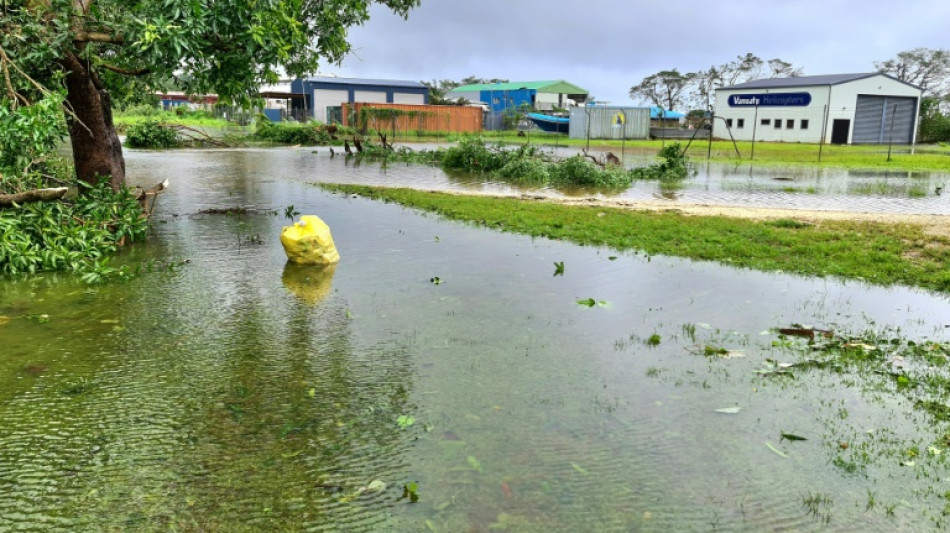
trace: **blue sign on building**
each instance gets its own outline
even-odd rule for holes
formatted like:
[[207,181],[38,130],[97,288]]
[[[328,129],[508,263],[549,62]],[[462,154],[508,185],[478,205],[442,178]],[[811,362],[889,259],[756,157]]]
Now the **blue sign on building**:
[[728,105],[731,107],[752,107],[807,106],[811,103],[811,95],[807,92],[796,92],[792,93],[773,93],[751,94],[739,94],[728,96]]

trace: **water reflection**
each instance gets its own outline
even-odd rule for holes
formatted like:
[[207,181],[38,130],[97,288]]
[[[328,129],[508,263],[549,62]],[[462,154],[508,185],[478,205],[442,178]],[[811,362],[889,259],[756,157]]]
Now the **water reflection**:
[[284,286],[309,306],[313,306],[323,301],[330,292],[334,273],[336,269],[337,264],[321,265],[299,265],[289,262],[285,266],[281,278]]
[[[284,148],[249,150],[179,151],[175,154],[194,154],[180,158],[182,165],[162,163],[160,168],[174,167],[173,177],[189,179],[207,174],[214,179],[223,179],[222,190],[233,192],[235,186],[229,180],[241,176],[254,176],[255,182],[271,180],[318,181],[393,186],[407,186],[436,190],[455,190],[516,195],[521,193],[574,197],[607,197],[638,201],[666,200],[674,208],[676,203],[850,211],[904,214],[950,214],[950,204],[941,193],[950,181],[950,174],[935,172],[893,172],[810,167],[806,166],[786,167],[753,166],[747,163],[714,163],[697,161],[697,174],[677,184],[675,194],[668,184],[650,181],[637,182],[625,191],[602,191],[579,188],[564,188],[520,186],[488,179],[484,176],[444,171],[437,167],[402,163],[361,162],[354,157],[330,156],[329,148]],[[130,152],[127,156],[131,177],[146,183],[159,177],[159,173],[150,168],[151,162],[166,159],[162,152]],[[626,165],[631,166],[650,164],[653,154],[633,153],[626,155]],[[578,149],[561,147],[555,152],[562,156],[577,153]],[[410,145],[418,149],[432,149],[432,145]],[[546,147],[552,154],[556,149]]]

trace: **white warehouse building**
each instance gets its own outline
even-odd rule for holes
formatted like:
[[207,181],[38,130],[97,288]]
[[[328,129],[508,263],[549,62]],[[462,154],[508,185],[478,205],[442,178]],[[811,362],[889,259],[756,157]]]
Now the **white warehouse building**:
[[713,136],[729,139],[729,133],[737,140],[818,143],[822,141],[835,144],[912,144],[916,141],[917,120],[922,92],[920,88],[879,72],[869,73],[825,75],[756,80],[717,89]]

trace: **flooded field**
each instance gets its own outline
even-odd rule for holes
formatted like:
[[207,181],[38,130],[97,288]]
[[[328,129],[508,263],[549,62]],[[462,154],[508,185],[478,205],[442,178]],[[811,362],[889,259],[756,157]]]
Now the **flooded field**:
[[[950,340],[950,307],[945,296],[909,289],[751,272],[710,264],[533,239],[445,221],[396,206],[325,193],[307,183],[318,181],[520,193],[520,189],[427,167],[347,162],[320,149],[127,152],[128,173],[144,185],[169,177],[173,187],[160,198],[151,237],[122,256],[127,262],[160,261],[154,270],[128,282],[89,287],[55,275],[0,284],[0,531],[256,530],[303,531],[926,531],[946,526],[948,423],[922,415],[891,389],[867,388],[849,374],[816,369],[779,372],[809,352],[803,341],[775,329],[812,326],[845,335],[871,333],[920,342]],[[831,170],[774,172],[709,164],[675,192],[644,182],[621,195],[681,201],[760,203],[775,206],[949,214],[945,198],[933,193],[950,179],[945,175],[885,176]],[[289,267],[277,237],[289,208],[327,221],[343,258],[334,269]],[[206,209],[244,208],[241,215],[200,214]],[[541,191],[547,194],[594,194],[589,191]]]

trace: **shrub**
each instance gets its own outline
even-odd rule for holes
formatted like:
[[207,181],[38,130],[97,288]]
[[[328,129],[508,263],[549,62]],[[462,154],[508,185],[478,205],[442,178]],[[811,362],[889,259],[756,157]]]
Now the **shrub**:
[[80,182],[80,187],[89,187],[84,193],[69,201],[37,202],[25,204],[17,208],[0,210],[0,273],[11,275],[61,270],[78,272],[86,282],[98,281],[109,275],[124,271],[108,266],[109,254],[114,253],[120,244],[143,236],[147,228],[147,219],[142,216],[141,207],[127,188],[115,193],[106,179],[94,188]]
[[286,144],[299,144],[304,145],[327,144],[333,140],[334,133],[339,134],[349,134],[353,130],[337,126],[327,126],[317,122],[298,123],[286,122],[273,122],[263,116],[259,116],[254,136],[257,140]]
[[550,181],[550,174],[548,168],[548,164],[541,160],[536,158],[526,157],[512,158],[497,172],[503,177],[517,182],[526,183],[545,184]]
[[692,166],[679,143],[674,143],[661,149],[658,155],[663,160],[659,163],[634,169],[632,172],[633,176],[638,179],[650,179],[673,180],[686,178],[692,171]]
[[156,121],[148,120],[141,123],[129,126],[126,133],[126,145],[135,148],[173,148],[181,145],[181,141],[176,132]]

